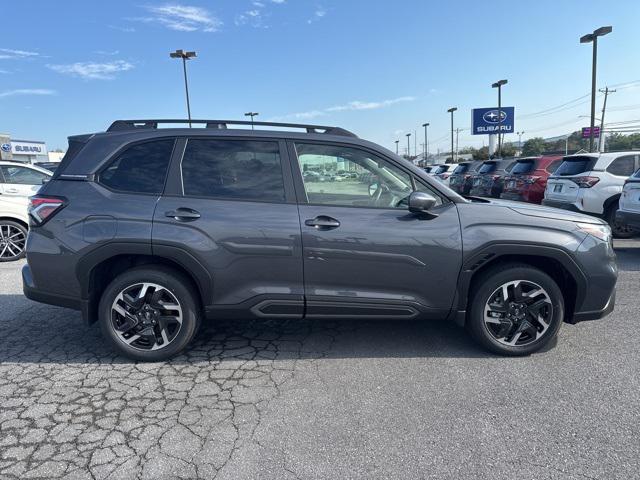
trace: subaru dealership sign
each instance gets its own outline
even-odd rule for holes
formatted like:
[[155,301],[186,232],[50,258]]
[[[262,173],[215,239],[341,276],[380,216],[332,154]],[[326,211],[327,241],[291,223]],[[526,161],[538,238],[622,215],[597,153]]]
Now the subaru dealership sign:
[[478,108],[472,110],[472,134],[476,135],[497,134],[505,134],[514,132],[514,117],[515,107],[501,107],[499,111],[495,106],[491,108]]

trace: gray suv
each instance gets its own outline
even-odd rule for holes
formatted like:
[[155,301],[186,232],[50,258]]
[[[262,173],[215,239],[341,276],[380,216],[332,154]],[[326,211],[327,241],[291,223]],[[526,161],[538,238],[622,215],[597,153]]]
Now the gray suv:
[[600,219],[560,210],[511,202],[463,198],[388,150],[336,127],[255,122],[256,130],[232,127],[251,123],[213,120],[191,121],[205,128],[157,128],[165,124],[186,123],[181,120],[119,120],[105,132],[70,137],[67,154],[51,180],[31,200],[27,260],[22,272],[25,295],[33,300],[80,310],[86,322],[98,322],[106,339],[125,356],[144,361],[161,361],[183,350],[195,336],[202,321],[235,318],[276,318],[293,320],[323,318],[448,319],[464,326],[481,345],[498,354],[523,355],[539,350],[555,337],[562,323],[602,318],[613,310],[617,272],[609,227]]

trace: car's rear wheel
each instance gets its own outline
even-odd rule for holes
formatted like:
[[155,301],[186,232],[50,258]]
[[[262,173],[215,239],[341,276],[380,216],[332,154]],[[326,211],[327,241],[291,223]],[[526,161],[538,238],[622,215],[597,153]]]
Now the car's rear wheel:
[[606,215],[606,222],[610,225],[612,232],[613,237],[621,239],[632,238],[636,233],[634,229],[622,223],[616,219],[616,213],[620,207],[617,202],[607,208]]
[[523,264],[506,264],[488,271],[474,283],[476,290],[473,294],[466,324],[471,335],[483,346],[493,352],[505,355],[527,355],[544,347],[556,336],[563,320],[564,310],[564,300],[561,290],[551,277],[539,269]]
[[172,269],[162,266],[145,266],[134,268],[123,273],[114,279],[105,290],[100,302],[99,311],[99,323],[104,336],[116,350],[130,358],[143,361],[161,361],[170,358],[183,350],[195,336],[199,325],[199,309],[196,300],[190,290],[191,283],[184,275]]
[[0,262],[14,261],[24,257],[28,229],[20,223],[10,220],[0,220]]

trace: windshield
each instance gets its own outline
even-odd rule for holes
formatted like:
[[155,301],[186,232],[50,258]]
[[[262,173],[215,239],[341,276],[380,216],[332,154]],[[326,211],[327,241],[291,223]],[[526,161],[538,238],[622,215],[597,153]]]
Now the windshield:
[[593,169],[597,159],[593,157],[585,156],[579,157],[566,157],[554,173],[557,176],[571,176],[587,172]]
[[466,172],[469,169],[470,165],[471,164],[459,164],[453,171],[452,173],[455,174],[462,174]]
[[479,174],[484,174],[489,173],[495,170],[497,165],[493,162],[487,162],[483,164],[482,165],[478,171]]
[[529,173],[534,170],[535,166],[534,160],[526,160],[524,161],[517,161],[515,166],[513,168],[510,173],[513,174],[525,174]]

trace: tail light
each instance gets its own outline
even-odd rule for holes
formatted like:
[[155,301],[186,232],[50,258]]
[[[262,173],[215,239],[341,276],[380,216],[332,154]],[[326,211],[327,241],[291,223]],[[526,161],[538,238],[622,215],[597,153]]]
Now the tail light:
[[450,177],[451,174],[447,173],[442,173],[441,175],[440,173],[440,178],[444,180],[445,180]]
[[581,188],[590,188],[597,184],[598,183],[600,179],[599,177],[587,176],[582,176],[584,177],[579,177],[571,178],[571,180],[575,183]]
[[533,184],[537,182],[540,178],[539,176],[527,176],[529,177],[524,177],[524,179],[523,179],[526,184]]
[[471,174],[465,174],[464,177],[465,180],[469,179],[471,176]]
[[28,209],[29,216],[34,225],[38,226],[43,224],[66,205],[66,201],[63,197],[43,196],[35,195],[37,196],[30,197]]

